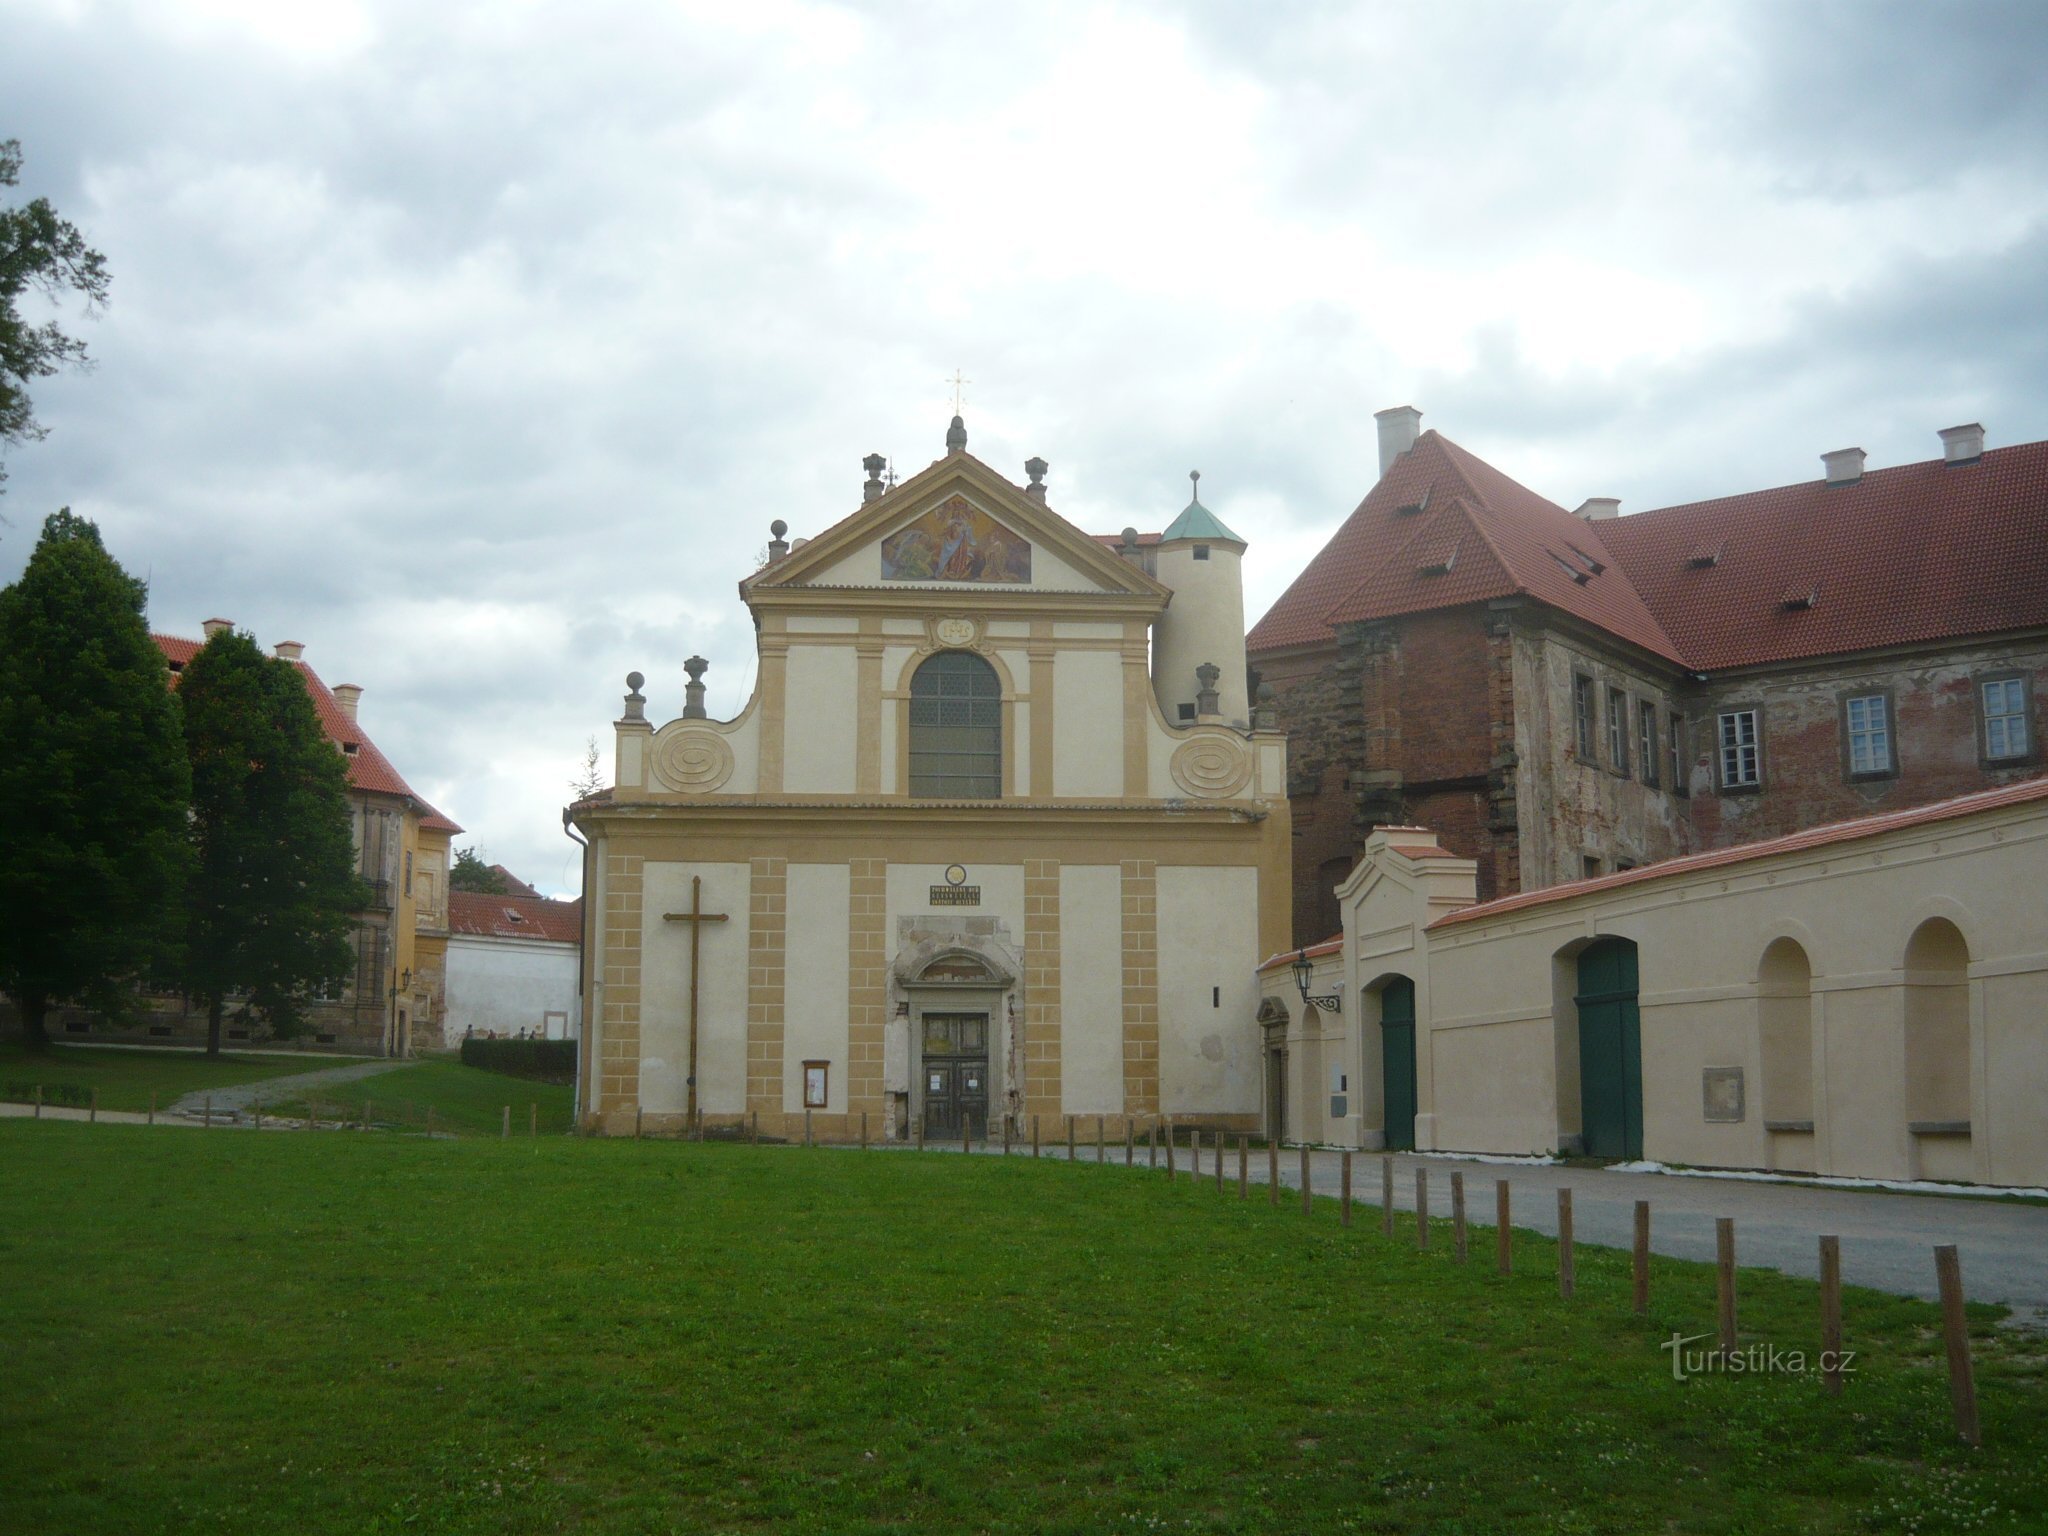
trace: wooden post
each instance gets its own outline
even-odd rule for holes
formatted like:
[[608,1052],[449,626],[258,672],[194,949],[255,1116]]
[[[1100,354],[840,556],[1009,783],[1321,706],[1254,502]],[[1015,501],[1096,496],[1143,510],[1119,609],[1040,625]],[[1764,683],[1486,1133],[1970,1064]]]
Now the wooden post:
[[1003,1118],[1003,1154],[1006,1158],[1010,1155],[1011,1149],[1012,1129],[1009,1117],[1005,1114]]
[[[538,1103],[533,1101],[530,1105],[529,1122],[529,1133],[530,1139],[537,1139],[538,1127]],[[367,1101],[365,1101],[365,1115],[367,1120]]]
[[868,1149],[869,1141],[868,1112],[863,1108],[860,1118],[860,1148],[864,1151]]
[[1559,1258],[1558,1279],[1560,1296],[1565,1299],[1571,1299],[1575,1288],[1575,1266],[1573,1244],[1571,1190],[1561,1187],[1558,1192],[1558,1226]]
[[[372,1103],[367,1097],[363,1102],[360,1126],[365,1133],[370,1127],[372,1119]],[[535,1108],[537,1115],[537,1104]]]
[[1307,1216],[1312,1214],[1312,1202],[1313,1198],[1310,1148],[1305,1141],[1299,1148],[1299,1166],[1302,1215]]
[[89,1123],[96,1123],[99,1097],[99,1090],[95,1085],[90,1091]]
[[1716,1218],[1718,1332],[1720,1347],[1725,1353],[1733,1354],[1738,1347],[1735,1281],[1735,1235],[1733,1218]]
[[1498,1273],[1508,1275],[1511,1271],[1511,1223],[1510,1216],[1511,1202],[1509,1181],[1505,1179],[1496,1180],[1496,1259]]
[[501,1123],[501,1140],[508,1140],[510,1135],[511,1113],[511,1106],[507,1105],[502,1108]]
[[1416,1171],[1416,1242],[1418,1250],[1427,1250],[1430,1242],[1427,1173],[1426,1168],[1418,1167]]
[[643,1115],[642,1107],[636,1102],[634,1139],[642,1139]]
[[1456,1262],[1464,1264],[1468,1256],[1465,1193],[1462,1173],[1454,1171],[1450,1176],[1454,1238],[1454,1254]]
[[1126,1116],[1126,1167],[1134,1166],[1135,1146],[1135,1128],[1133,1122]]
[[704,1112],[700,1103],[691,1112],[694,1128],[694,1139],[701,1144],[705,1138],[705,1121]]
[[750,1140],[753,1145],[759,1145],[759,1111],[751,1111]]
[[1839,1236],[1824,1235],[1819,1238],[1819,1270],[1822,1318],[1822,1370],[1824,1386],[1830,1395],[1840,1395],[1843,1386],[1842,1355],[1843,1331]]
[[1226,1134],[1220,1127],[1215,1134],[1214,1148],[1215,1154],[1215,1183],[1218,1193],[1222,1193],[1225,1185],[1224,1163]]
[[1032,1142],[1032,1155],[1034,1159],[1039,1158],[1041,1153],[1041,1134],[1040,1117],[1037,1113],[1031,1116]]
[[262,1130],[262,1102],[260,1098],[252,1101],[252,1105],[254,1117],[254,1129],[258,1131]]
[[1340,1191],[1340,1224],[1347,1229],[1352,1225],[1353,1170],[1353,1154],[1348,1148],[1341,1154]]
[[1157,1125],[1156,1121],[1148,1125],[1148,1166],[1155,1169],[1158,1165],[1157,1146]]
[[813,1146],[813,1111],[807,1107],[804,1112],[804,1144],[806,1148]]
[[34,1107],[33,1118],[40,1119],[43,1105],[43,1087],[39,1082],[34,1089]]
[[156,1108],[156,1091],[152,1090],[150,1097],[150,1101],[148,1115],[147,1124],[153,1127]]
[[1278,1206],[1280,1197],[1280,1190],[1278,1144],[1277,1138],[1271,1138],[1268,1143],[1269,1159],[1268,1200],[1269,1206]]
[[1166,1129],[1166,1166],[1168,1182],[1173,1182],[1176,1176],[1176,1150],[1170,1121]]
[[1076,1153],[1075,1125],[1073,1115],[1065,1115],[1066,1124],[1067,1158],[1070,1163],[1075,1161]]
[[[971,1117],[963,1113],[962,1120],[962,1149],[964,1155],[971,1151]],[[1005,1134],[1007,1147],[1008,1124],[1005,1118]],[[984,1139],[986,1142],[986,1125],[984,1131]]]
[[1247,1199],[1249,1186],[1248,1169],[1248,1135],[1241,1135],[1239,1139],[1238,1181],[1240,1199]]
[[1943,1320],[1956,1432],[1963,1442],[1977,1448],[1982,1443],[1968,1336],[1958,1250],[1955,1245],[1940,1245],[1934,1249]]
[[1097,1155],[1096,1160],[1099,1166],[1105,1162],[1105,1133],[1104,1116],[1097,1114],[1096,1119],[1096,1130],[1095,1143]]
[[1395,1217],[1393,1171],[1393,1158],[1389,1155],[1382,1155],[1382,1235],[1391,1239],[1394,1233]]
[[[432,1139],[435,1134],[434,1125],[434,1109],[430,1104],[426,1111],[425,1125],[427,1138]],[[638,1114],[636,1109],[636,1137],[638,1128],[637,1124]]]
[[1649,1292],[1650,1218],[1650,1206],[1648,1200],[1638,1200],[1634,1207],[1634,1236],[1632,1261],[1633,1279],[1633,1310],[1639,1315],[1647,1313]]

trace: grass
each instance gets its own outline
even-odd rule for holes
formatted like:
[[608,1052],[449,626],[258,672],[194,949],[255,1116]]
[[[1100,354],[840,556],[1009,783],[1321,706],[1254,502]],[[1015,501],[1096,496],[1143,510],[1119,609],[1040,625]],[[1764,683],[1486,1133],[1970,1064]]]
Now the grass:
[[45,1103],[86,1105],[94,1088],[99,1089],[101,1109],[146,1112],[153,1091],[160,1109],[186,1093],[233,1086],[348,1063],[350,1059],[309,1052],[303,1056],[224,1055],[209,1059],[203,1051],[160,1051],[114,1048],[85,1048],[55,1044],[41,1052],[31,1052],[17,1042],[0,1042],[0,1098],[16,1102],[30,1102],[38,1085],[44,1087]]
[[[1953,1444],[1935,1308],[1852,1289],[1846,1308],[1856,1370],[1839,1400],[1808,1375],[1672,1377],[1662,1340],[1713,1329],[1712,1270],[1658,1259],[1649,1317],[1629,1313],[1626,1254],[1580,1248],[1578,1297],[1557,1299],[1552,1242],[1518,1232],[1514,1276],[1492,1274],[1485,1233],[1469,1266],[1379,1236],[1372,1212],[1342,1231],[1328,1200],[1306,1221],[1298,1209],[1120,1168],[946,1155],[620,1141],[162,1134],[135,1127],[0,1121],[0,1321],[10,1384],[0,1395],[0,1526],[10,1531],[489,1532],[1802,1532],[2040,1530],[2048,1523],[2048,1342],[1973,1311],[1986,1449]],[[1812,1349],[1818,1313],[1812,1284],[1748,1270],[1740,1280],[1745,1339]]]
[[526,1136],[532,1123],[530,1106],[539,1106],[539,1134],[557,1136],[568,1133],[572,1123],[573,1087],[545,1084],[471,1068],[451,1060],[427,1060],[355,1081],[320,1088],[310,1104],[305,1096],[283,1096],[263,1101],[265,1113],[298,1118],[312,1109],[321,1120],[361,1121],[367,1101],[373,1124],[404,1129],[425,1129],[427,1109],[432,1108],[435,1133],[500,1136],[503,1108],[511,1106],[514,1135]]

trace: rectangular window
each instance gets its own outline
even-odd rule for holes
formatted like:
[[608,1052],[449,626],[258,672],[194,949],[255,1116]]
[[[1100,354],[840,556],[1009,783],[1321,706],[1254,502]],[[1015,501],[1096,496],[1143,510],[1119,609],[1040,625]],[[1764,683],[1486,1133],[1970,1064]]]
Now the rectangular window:
[[1751,709],[1721,713],[1719,717],[1719,747],[1721,784],[1724,789],[1758,787],[1761,781],[1759,711]]
[[2026,704],[2026,686],[2023,678],[2009,678],[1984,682],[1979,686],[1984,725],[1984,756],[1992,762],[2025,758],[2031,753]]
[[1892,739],[1887,698],[1881,694],[1850,697],[1845,702],[1845,730],[1848,746],[1848,766],[1852,778],[1886,775],[1892,772]]
[[1671,789],[1674,794],[1689,795],[1689,780],[1685,740],[1687,723],[1682,715],[1674,712],[1668,717],[1667,732]]
[[1641,766],[1641,776],[1645,785],[1656,786],[1658,782],[1658,735],[1656,706],[1652,701],[1644,700],[1638,704],[1638,760]]
[[412,850],[407,850],[404,855],[404,894],[409,897],[413,892],[413,860],[414,856]]
[[1582,878],[1590,879],[1600,877],[1602,873],[1601,860],[1597,855],[1582,855]]
[[1615,771],[1624,775],[1629,772],[1629,715],[1627,694],[1617,689],[1610,689],[1608,695],[1608,733],[1610,762]]
[[1593,761],[1595,756],[1595,700],[1593,679],[1583,675],[1574,675],[1574,688],[1575,734],[1577,754],[1582,760]]

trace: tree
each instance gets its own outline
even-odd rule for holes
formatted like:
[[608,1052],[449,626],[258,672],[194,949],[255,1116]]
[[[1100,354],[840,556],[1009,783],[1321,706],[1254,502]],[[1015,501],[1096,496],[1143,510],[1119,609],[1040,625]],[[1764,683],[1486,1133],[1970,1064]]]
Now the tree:
[[451,890],[483,894],[506,895],[508,890],[504,876],[485,862],[473,847],[457,849],[450,875],[449,886]]
[[0,987],[15,998],[32,1048],[47,1044],[45,1017],[51,1004],[76,1001],[119,1013],[132,1002],[132,982],[169,962],[179,925],[179,898],[187,868],[186,823],[189,777],[170,675],[144,619],[145,588],[106,553],[95,525],[65,509],[50,517],[20,580],[0,593]]
[[572,793],[578,801],[592,798],[609,787],[600,766],[600,757],[597,741],[594,735],[588,738],[586,750],[581,760],[578,772],[569,784]]
[[[70,291],[84,296],[89,313],[106,302],[109,280],[103,255],[89,247],[75,226],[58,215],[47,199],[38,198],[20,207],[0,207],[0,450],[20,442],[40,440],[47,432],[35,418],[26,386],[32,379],[49,376],[66,364],[86,365],[86,344],[65,334],[54,320],[32,325],[20,316],[16,301],[31,288],[58,302]],[[0,186],[17,186],[23,157],[18,140],[0,141]],[[0,467],[0,488],[4,488],[5,470]]]
[[224,630],[214,635],[185,668],[180,683],[192,777],[192,837],[196,853],[186,945],[187,993],[208,1010],[208,1054],[218,1055],[227,1000],[237,994],[282,1037],[296,1033],[306,992],[344,979],[355,965],[348,935],[352,914],[367,904],[370,894],[356,874],[344,759],[327,738],[296,667],[264,654],[247,634]]

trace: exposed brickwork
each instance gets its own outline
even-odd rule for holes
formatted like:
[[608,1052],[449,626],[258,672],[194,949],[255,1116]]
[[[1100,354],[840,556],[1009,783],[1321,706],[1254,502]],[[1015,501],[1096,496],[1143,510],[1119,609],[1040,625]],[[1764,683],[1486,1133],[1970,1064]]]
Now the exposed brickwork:
[[1122,987],[1125,1115],[1145,1118],[1159,1113],[1159,1036],[1156,863],[1152,860],[1130,859],[1121,861],[1122,951]]
[[787,907],[787,859],[779,857],[755,857],[750,862],[750,938],[747,1041],[747,1100],[749,1111],[761,1115],[764,1128],[782,1128],[784,1110],[785,970]]
[[850,865],[848,1087],[848,1110],[854,1118],[867,1111],[878,1135],[884,1122],[884,1032],[887,1013],[886,887],[887,860],[877,858],[855,858]]
[[644,860],[638,855],[616,853],[607,855],[603,950],[605,957],[601,1042],[599,1115],[609,1128],[630,1120],[637,1104],[641,1043],[641,964],[643,909]]
[[1058,1116],[1062,1106],[1062,1039],[1060,865],[1058,860],[1030,859],[1025,862],[1025,1076],[1024,1111],[1027,1115]]

